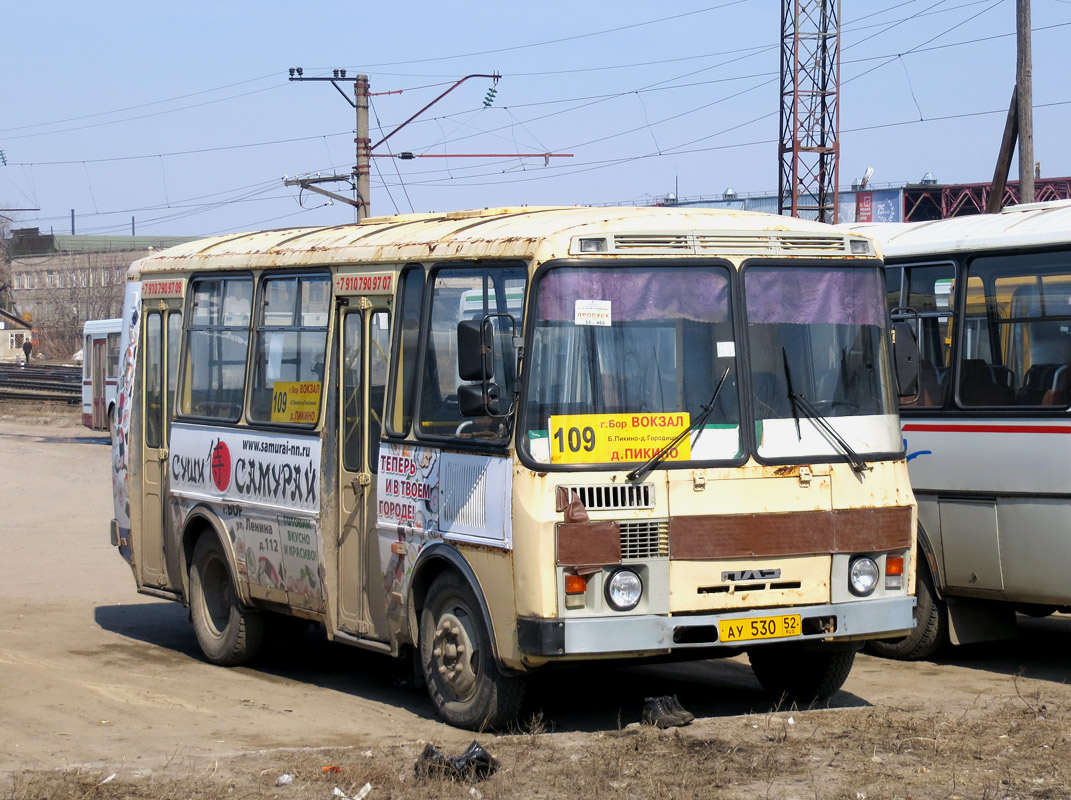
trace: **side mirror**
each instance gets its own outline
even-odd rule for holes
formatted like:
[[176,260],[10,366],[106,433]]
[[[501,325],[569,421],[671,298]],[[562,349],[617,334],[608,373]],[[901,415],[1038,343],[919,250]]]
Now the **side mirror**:
[[458,371],[460,379],[464,381],[489,381],[493,376],[494,365],[493,360],[493,331],[486,318],[481,320],[464,320],[458,323],[457,330],[458,360]]
[[915,397],[919,392],[919,350],[915,326],[909,321],[900,321],[893,324],[892,335],[894,366],[899,389],[900,398]]
[[460,414],[467,417],[488,415],[495,416],[500,414],[500,387],[494,383],[488,382],[477,384],[464,384],[458,387],[457,394]]

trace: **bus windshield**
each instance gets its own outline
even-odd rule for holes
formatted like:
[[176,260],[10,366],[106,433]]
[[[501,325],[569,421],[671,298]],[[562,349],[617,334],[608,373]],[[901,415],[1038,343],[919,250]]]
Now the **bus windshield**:
[[[727,377],[710,414],[664,459],[668,462],[734,462],[744,456],[736,375],[737,349],[728,269],[715,264],[697,268],[557,268],[546,271],[535,287],[535,318],[529,362],[527,400],[521,425],[521,445],[536,462],[567,465],[645,462],[699,418],[723,376]],[[891,386],[883,286],[878,268],[767,266],[757,263],[744,270],[748,357],[757,454],[760,459],[840,458],[845,448],[802,410],[804,405],[826,419],[852,452],[875,454],[901,451]],[[788,384],[805,403],[793,403]]]
[[[750,370],[756,420],[757,454],[761,458],[829,456],[839,449],[794,403],[790,392],[800,395],[858,452],[898,453],[900,446],[886,345],[886,313],[882,306],[883,286],[878,268],[755,266],[744,271]],[[886,424],[875,424],[875,416],[887,416]]]
[[529,383],[521,439],[536,462],[593,463],[645,461],[685,429],[709,402],[726,369],[730,371],[711,414],[671,460],[732,461],[741,455],[739,419],[735,386],[735,350],[728,268],[713,265],[696,268],[557,268],[544,272],[536,287],[535,318],[529,362]]

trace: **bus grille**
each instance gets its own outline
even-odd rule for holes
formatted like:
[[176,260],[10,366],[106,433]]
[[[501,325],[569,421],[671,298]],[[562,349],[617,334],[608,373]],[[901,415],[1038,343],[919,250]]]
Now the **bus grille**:
[[647,483],[638,485],[632,484],[623,485],[611,484],[585,485],[566,485],[561,488],[578,495],[586,509],[592,511],[639,509],[649,509],[654,507],[654,484]]
[[697,255],[719,253],[748,256],[773,256],[792,253],[850,254],[848,239],[845,235],[805,232],[771,232],[735,231],[713,232],[696,231],[672,234],[659,232],[623,234],[614,235],[609,244],[609,252],[627,252],[651,254],[666,253],[688,253]]
[[676,251],[683,250],[689,252],[693,251],[693,245],[690,234],[673,235],[659,234],[641,234],[623,235],[619,234],[614,237],[614,246],[617,251],[629,250],[658,251]]
[[822,234],[781,232],[767,235],[745,234],[696,234],[696,252],[713,251],[739,252],[744,254],[767,255],[800,251],[844,253],[848,251],[845,237],[841,235],[826,235]]
[[668,526],[668,520],[632,520],[628,521],[619,521],[621,546],[621,557],[623,561],[662,557],[668,557],[669,553]]

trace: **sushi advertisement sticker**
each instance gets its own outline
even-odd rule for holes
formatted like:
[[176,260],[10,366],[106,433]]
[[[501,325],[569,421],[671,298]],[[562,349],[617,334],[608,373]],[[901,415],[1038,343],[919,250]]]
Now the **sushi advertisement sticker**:
[[288,592],[291,604],[315,608],[322,603],[323,591],[319,576],[322,557],[318,515],[320,508],[319,483],[321,443],[318,437],[292,436],[176,423],[172,427],[170,461],[172,495],[187,506],[209,502],[234,542],[238,573],[248,583]]

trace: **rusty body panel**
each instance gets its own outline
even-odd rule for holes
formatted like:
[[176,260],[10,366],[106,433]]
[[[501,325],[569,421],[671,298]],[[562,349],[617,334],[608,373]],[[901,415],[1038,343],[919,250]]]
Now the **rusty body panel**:
[[850,509],[816,512],[765,513],[737,515],[700,515],[672,518],[669,525],[671,558],[694,560],[732,559],[750,556],[766,557],[826,553],[845,553],[863,550],[889,550],[910,547],[911,541],[912,507],[888,507]]

